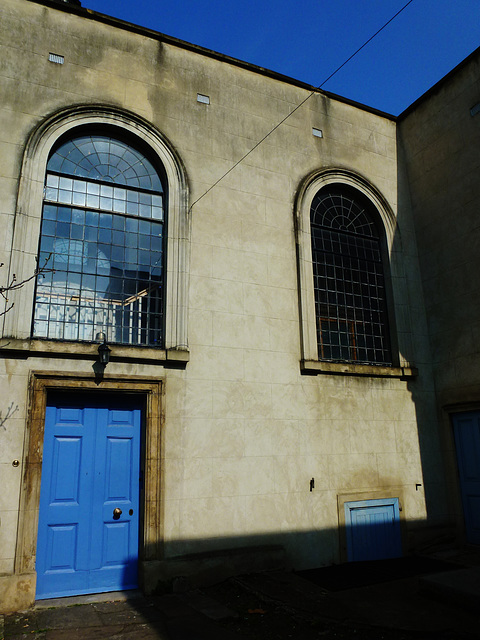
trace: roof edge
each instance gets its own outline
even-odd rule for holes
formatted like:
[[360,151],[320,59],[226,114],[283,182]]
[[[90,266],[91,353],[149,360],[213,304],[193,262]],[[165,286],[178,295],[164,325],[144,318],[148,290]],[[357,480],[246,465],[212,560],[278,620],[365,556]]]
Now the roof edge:
[[444,76],[411,104],[402,112],[397,117],[397,121],[399,122],[405,118],[411,113],[423,102],[429,98],[435,93],[455,75],[464,67],[466,67],[475,57],[480,55],[480,47],[478,47]]
[[209,57],[250,71],[309,91],[318,93],[335,100],[373,114],[394,121],[398,120],[396,116],[331,92],[319,88],[299,80],[254,64],[211,50],[139,25],[100,13],[79,5],[73,4],[59,0],[26,0],[31,2],[100,22],[121,29],[149,37],[153,39]]

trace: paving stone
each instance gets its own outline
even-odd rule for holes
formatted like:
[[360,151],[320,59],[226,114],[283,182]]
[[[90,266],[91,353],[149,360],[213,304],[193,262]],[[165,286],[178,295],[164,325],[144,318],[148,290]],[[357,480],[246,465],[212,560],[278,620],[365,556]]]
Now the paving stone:
[[162,628],[158,628],[154,626],[146,625],[135,625],[125,628],[121,633],[111,636],[110,635],[110,640],[177,640],[168,635],[166,630]]
[[191,615],[195,612],[188,604],[188,603],[182,596],[174,594],[171,594],[162,596],[155,599],[155,606],[159,612],[163,613],[167,618],[172,618]]
[[82,629],[57,629],[49,631],[45,637],[45,640],[102,640],[106,639],[111,640],[173,640],[163,629],[144,624],[135,624],[131,625],[113,625],[97,627],[89,627],[88,630]]
[[343,619],[345,612],[345,605],[339,606],[325,590],[291,572],[277,571],[263,574],[250,574],[236,579],[244,588],[268,601],[273,601],[309,614],[317,615],[321,611],[325,618]]
[[166,621],[166,626],[171,639],[178,640],[242,640],[242,636],[236,633],[232,633],[225,629],[220,627],[200,614],[194,614],[189,616],[184,616],[180,618],[174,618]]
[[111,626],[88,627],[88,630],[82,627],[76,628],[52,629],[47,632],[45,636],[45,640],[99,640],[115,638],[128,638],[129,636],[123,635],[125,629],[125,625],[115,625]]
[[74,628],[91,627],[100,626],[102,622],[100,617],[91,604],[69,607],[41,610],[36,613],[36,621],[38,629]]
[[102,625],[127,624],[138,624],[147,623],[148,621],[143,614],[131,608],[127,608],[108,612],[97,612]]
[[92,605],[95,610],[100,613],[111,613],[118,612],[130,609],[132,605],[127,601],[114,601],[112,602],[103,602],[93,603]]
[[220,620],[238,617],[238,613],[215,600],[209,597],[197,590],[198,591],[191,591],[182,596],[186,603],[199,612],[205,615],[212,620]]
[[146,600],[142,601],[138,600],[133,604],[132,602],[132,609],[148,623],[158,622],[165,619],[166,615],[156,605],[156,603],[150,600]]
[[31,634],[37,630],[38,628],[35,617],[29,614],[13,614],[5,616],[4,624],[4,631],[9,637],[22,634]]
[[447,601],[453,602],[467,609],[477,612],[480,608],[480,567],[471,567],[469,568],[426,576],[420,578],[420,586],[423,592]]
[[[5,635],[5,638],[9,640],[46,640],[47,636],[47,632],[45,631],[40,632],[31,632],[19,634],[9,635],[11,634]],[[1,635],[0,638],[4,638]]]

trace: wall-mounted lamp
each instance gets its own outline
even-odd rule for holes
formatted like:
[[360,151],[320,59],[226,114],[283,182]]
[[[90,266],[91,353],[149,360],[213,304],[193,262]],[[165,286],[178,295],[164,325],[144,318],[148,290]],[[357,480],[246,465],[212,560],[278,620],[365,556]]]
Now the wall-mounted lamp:
[[104,332],[101,332],[96,335],[97,340],[102,341],[98,348],[99,357],[99,361],[101,365],[106,366],[109,362],[111,349],[107,346],[106,336]]

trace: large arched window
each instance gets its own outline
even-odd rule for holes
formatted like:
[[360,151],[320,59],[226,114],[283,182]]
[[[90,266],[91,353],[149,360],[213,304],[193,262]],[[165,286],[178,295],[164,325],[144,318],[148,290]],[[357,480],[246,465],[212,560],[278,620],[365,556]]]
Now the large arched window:
[[319,191],[313,199],[310,211],[312,257],[317,328],[318,356],[319,360],[391,365],[392,361],[388,324],[383,257],[384,231],[377,222],[378,217],[370,201],[359,192],[345,185],[330,184]]
[[35,338],[94,341],[102,331],[111,343],[135,345],[164,346],[164,186],[159,172],[142,148],[109,135],[105,130],[99,134],[82,132],[59,141],[48,158],[39,253],[39,267],[47,262],[48,270],[39,276],[36,285],[32,334]]

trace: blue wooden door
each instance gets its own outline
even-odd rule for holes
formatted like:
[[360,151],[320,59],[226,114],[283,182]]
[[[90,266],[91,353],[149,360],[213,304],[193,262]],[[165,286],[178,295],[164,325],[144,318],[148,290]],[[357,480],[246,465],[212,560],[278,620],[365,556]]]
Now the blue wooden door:
[[401,536],[398,497],[384,500],[368,500],[345,503],[345,519],[348,561],[359,561],[376,560],[399,557],[402,555]]
[[480,411],[457,413],[452,416],[456,446],[459,474],[467,541],[473,544],[480,544]]
[[87,396],[69,399],[56,395],[50,399],[46,411],[36,566],[37,568],[37,599],[136,588],[137,582],[139,511],[139,481],[141,410],[139,405],[113,395],[100,400]]

